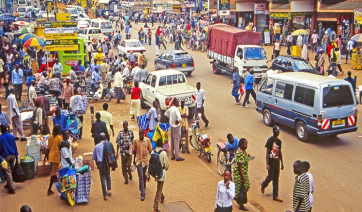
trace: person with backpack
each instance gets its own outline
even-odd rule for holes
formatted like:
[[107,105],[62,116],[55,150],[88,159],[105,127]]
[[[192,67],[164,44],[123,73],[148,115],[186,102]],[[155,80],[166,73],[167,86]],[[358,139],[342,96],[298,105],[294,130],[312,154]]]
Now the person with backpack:
[[153,212],[159,212],[158,208],[159,202],[164,203],[164,201],[165,197],[163,193],[163,189],[164,183],[166,179],[166,172],[169,168],[169,163],[168,159],[167,154],[162,148],[163,142],[162,138],[160,138],[156,141],[156,145],[157,147],[153,150],[152,150],[147,173],[146,172],[147,177],[147,181],[149,181],[151,176],[154,178],[157,183],[157,190],[155,196],[153,208],[154,208]]
[[106,134],[104,133],[100,133],[99,137],[101,142],[97,144],[94,149],[92,159],[96,162],[97,168],[99,171],[100,178],[102,189],[104,200],[108,200],[108,196],[112,195],[111,194],[111,183],[110,168],[106,161],[105,152],[105,147],[107,140]]
[[152,149],[152,145],[150,139],[145,137],[144,136],[144,129],[140,129],[139,132],[139,138],[135,140],[133,144],[132,149],[134,153],[134,159],[133,163],[137,168],[138,175],[139,179],[139,187],[141,194],[141,201],[145,200],[146,191],[145,193],[146,185],[146,173],[149,163],[150,153]]

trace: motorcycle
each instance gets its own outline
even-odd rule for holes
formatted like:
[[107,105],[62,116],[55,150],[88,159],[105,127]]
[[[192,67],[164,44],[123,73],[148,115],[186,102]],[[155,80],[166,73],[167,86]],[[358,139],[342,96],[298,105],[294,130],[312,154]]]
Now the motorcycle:
[[199,158],[202,154],[206,157],[208,162],[211,162],[211,156],[214,154],[210,151],[214,148],[212,148],[210,139],[207,133],[203,135],[199,125],[199,122],[201,118],[201,114],[200,112],[196,118],[195,123],[191,125],[190,132],[191,130],[191,134],[189,137],[189,142],[193,148],[200,152]]
[[99,87],[96,92],[93,92],[93,90],[90,84],[82,86],[81,87],[81,92],[83,92],[89,101],[90,100],[92,99],[97,101],[103,98],[103,100],[107,102],[111,101],[112,98],[114,98],[114,90],[104,86],[108,86],[109,85],[102,83],[100,83]]
[[185,153],[186,151],[186,138],[187,140],[186,135],[186,127],[182,127],[181,130],[181,145],[182,153]]
[[133,86],[132,77],[126,77],[122,78],[124,79],[124,86],[123,86],[125,90],[125,93],[131,94],[131,93]]

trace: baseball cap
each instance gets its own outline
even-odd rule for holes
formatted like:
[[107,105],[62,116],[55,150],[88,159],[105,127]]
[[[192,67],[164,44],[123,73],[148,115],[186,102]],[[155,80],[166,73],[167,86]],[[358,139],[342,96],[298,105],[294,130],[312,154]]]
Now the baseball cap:
[[280,132],[280,130],[279,126],[275,125],[273,127],[273,132]]

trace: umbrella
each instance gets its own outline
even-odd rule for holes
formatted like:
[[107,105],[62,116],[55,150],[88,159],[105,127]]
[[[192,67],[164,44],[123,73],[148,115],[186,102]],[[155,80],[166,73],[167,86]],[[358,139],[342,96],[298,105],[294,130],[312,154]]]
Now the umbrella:
[[298,29],[300,30],[295,30],[294,33],[293,31],[291,35],[294,36],[303,35],[307,35],[310,33],[308,31],[303,29]]
[[24,43],[29,39],[34,37],[38,37],[36,35],[29,33],[25,34],[24,34],[19,37],[20,38],[22,43]]
[[35,37],[28,39],[24,44],[24,46],[37,47],[41,46],[45,46],[44,40],[40,38]]
[[23,21],[16,21],[18,22],[13,22],[13,25],[17,25],[22,26],[28,25],[30,23]]
[[21,29],[18,31],[18,33],[23,34],[27,33],[31,33],[33,31],[29,28],[25,27]]
[[357,43],[362,43],[362,33],[360,34],[358,34],[352,37],[351,40]]

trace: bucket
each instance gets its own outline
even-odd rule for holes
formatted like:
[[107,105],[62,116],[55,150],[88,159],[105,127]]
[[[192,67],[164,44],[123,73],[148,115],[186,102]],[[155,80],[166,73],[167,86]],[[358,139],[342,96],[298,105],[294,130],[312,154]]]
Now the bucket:
[[20,164],[23,169],[25,175],[25,179],[28,180],[33,179],[35,174],[35,169],[34,171],[35,163],[35,159],[29,154],[25,154],[20,160],[21,163]]

